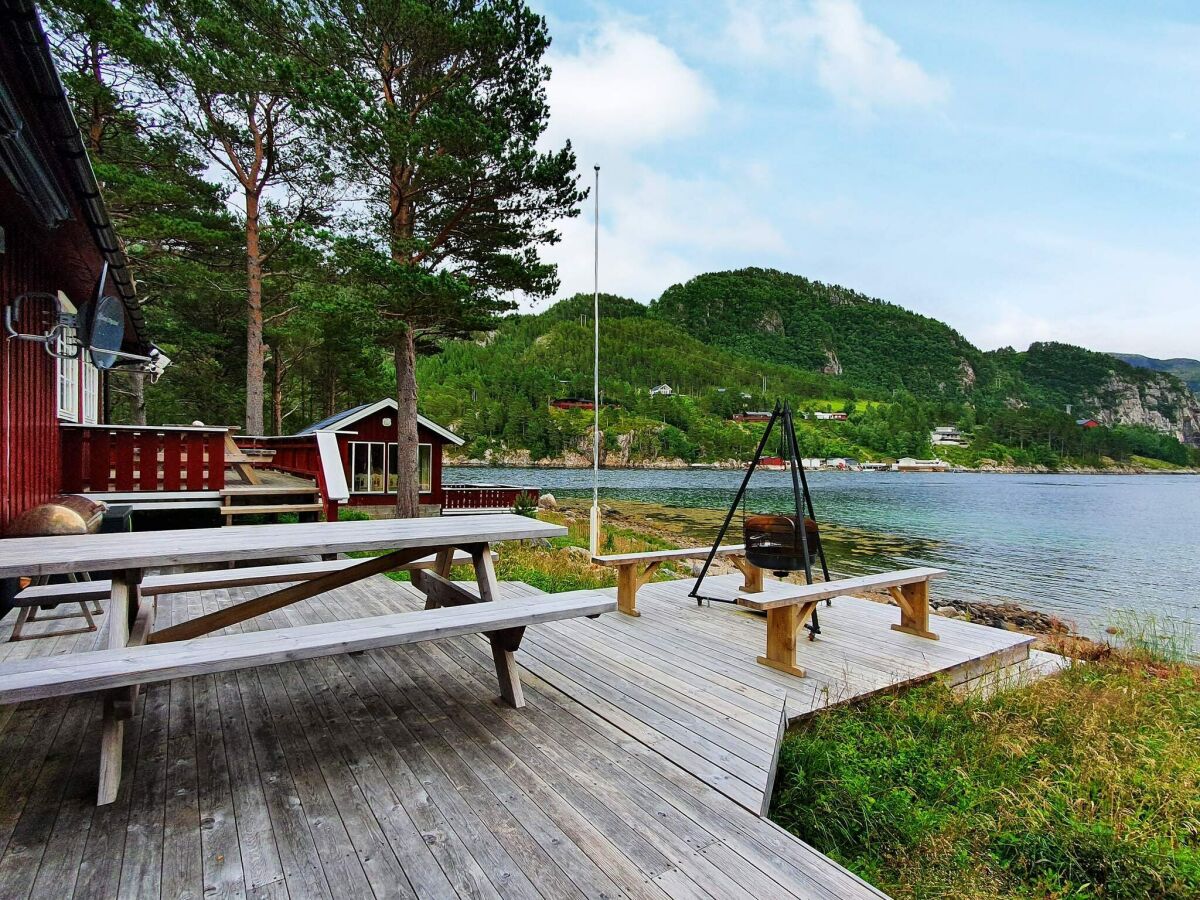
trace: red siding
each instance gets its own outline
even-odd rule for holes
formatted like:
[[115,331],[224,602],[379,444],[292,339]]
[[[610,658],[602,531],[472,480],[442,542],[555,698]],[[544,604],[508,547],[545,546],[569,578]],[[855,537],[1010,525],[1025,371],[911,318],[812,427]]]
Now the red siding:
[[[56,363],[39,343],[10,340],[0,335],[0,534],[13,518],[59,491],[59,437],[57,424]],[[5,181],[0,178],[0,224],[5,234],[5,252],[0,255],[0,304],[28,291],[53,292],[71,287],[53,258],[52,245],[44,235],[34,235],[28,223],[18,220],[21,204]],[[23,331],[44,331],[50,324],[42,303],[36,309],[28,308],[21,326]]]
[[[348,426],[347,430],[357,433],[338,436],[347,482],[352,487],[349,446],[350,442],[361,441],[394,443],[396,439],[396,413],[392,410],[386,409]],[[442,484],[442,451],[446,440],[418,423],[418,442],[431,444],[432,455],[431,492],[420,494],[420,503],[441,505],[443,501]],[[352,506],[394,505],[395,494],[355,494],[352,492],[348,503]],[[391,419],[392,424],[384,427],[383,418]]]

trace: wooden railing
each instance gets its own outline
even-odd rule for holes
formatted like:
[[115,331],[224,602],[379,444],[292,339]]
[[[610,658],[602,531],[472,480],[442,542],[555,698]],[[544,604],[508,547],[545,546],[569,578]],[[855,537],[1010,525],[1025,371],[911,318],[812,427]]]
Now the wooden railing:
[[62,490],[68,493],[121,491],[188,491],[219,490],[224,486],[226,429],[205,427],[93,425],[61,424]]
[[335,434],[307,434],[286,436],[239,436],[234,439],[240,449],[252,453],[270,450],[269,468],[315,479],[319,487],[327,521],[338,521],[338,506],[350,498],[345,474]]
[[527,495],[533,503],[537,502],[541,492],[538,488],[506,485],[443,485],[443,511],[452,512],[464,512],[508,510],[513,509],[521,495]]

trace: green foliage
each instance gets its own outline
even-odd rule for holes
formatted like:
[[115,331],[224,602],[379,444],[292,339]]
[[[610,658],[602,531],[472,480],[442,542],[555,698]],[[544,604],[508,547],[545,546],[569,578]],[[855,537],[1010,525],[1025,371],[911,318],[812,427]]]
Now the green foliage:
[[973,380],[986,376],[989,367],[983,354],[945,324],[848,289],[773,270],[747,269],[706,274],[670,288],[651,306],[653,316],[676,324],[702,340],[755,358],[816,371],[840,371],[853,383],[887,391],[902,389],[928,396],[970,394]]
[[527,517],[536,519],[538,516],[538,505],[534,494],[523,492],[516,497],[513,508],[514,513]]
[[815,716],[784,739],[772,818],[896,896],[1074,896],[1120,898],[1196,896],[1200,889],[1200,701],[1196,669],[1149,670],[1116,657],[1105,663],[1075,666],[1043,682],[998,693],[989,699],[960,698],[940,683]]

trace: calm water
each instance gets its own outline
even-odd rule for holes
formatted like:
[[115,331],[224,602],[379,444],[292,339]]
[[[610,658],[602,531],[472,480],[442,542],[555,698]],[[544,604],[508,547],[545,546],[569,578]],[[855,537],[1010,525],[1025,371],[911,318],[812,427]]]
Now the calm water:
[[[935,586],[935,595],[972,600],[1013,601],[1072,620],[1082,632],[1097,635],[1123,610],[1147,610],[1189,625],[1200,647],[1200,476],[1129,476],[837,473],[809,474],[817,515],[825,525],[831,568],[851,574],[927,563],[949,570],[949,577]],[[609,470],[600,472],[601,499],[639,500],[671,508],[726,509],[743,473],[711,470]],[[591,497],[590,470],[504,469],[446,469],[446,481],[530,484],[560,496]],[[789,473],[758,472],[752,481],[747,508],[750,512],[783,511],[792,507]]]

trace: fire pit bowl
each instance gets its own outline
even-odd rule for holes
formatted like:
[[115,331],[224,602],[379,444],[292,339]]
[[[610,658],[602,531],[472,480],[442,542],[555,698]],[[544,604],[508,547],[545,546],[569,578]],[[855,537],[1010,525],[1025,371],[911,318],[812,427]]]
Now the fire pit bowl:
[[[746,518],[743,527],[746,559],[752,564],[781,576],[788,572],[804,570],[804,552],[795,516],[771,515],[755,515]],[[820,539],[817,523],[811,519],[805,518],[803,524],[810,561],[816,561]]]

